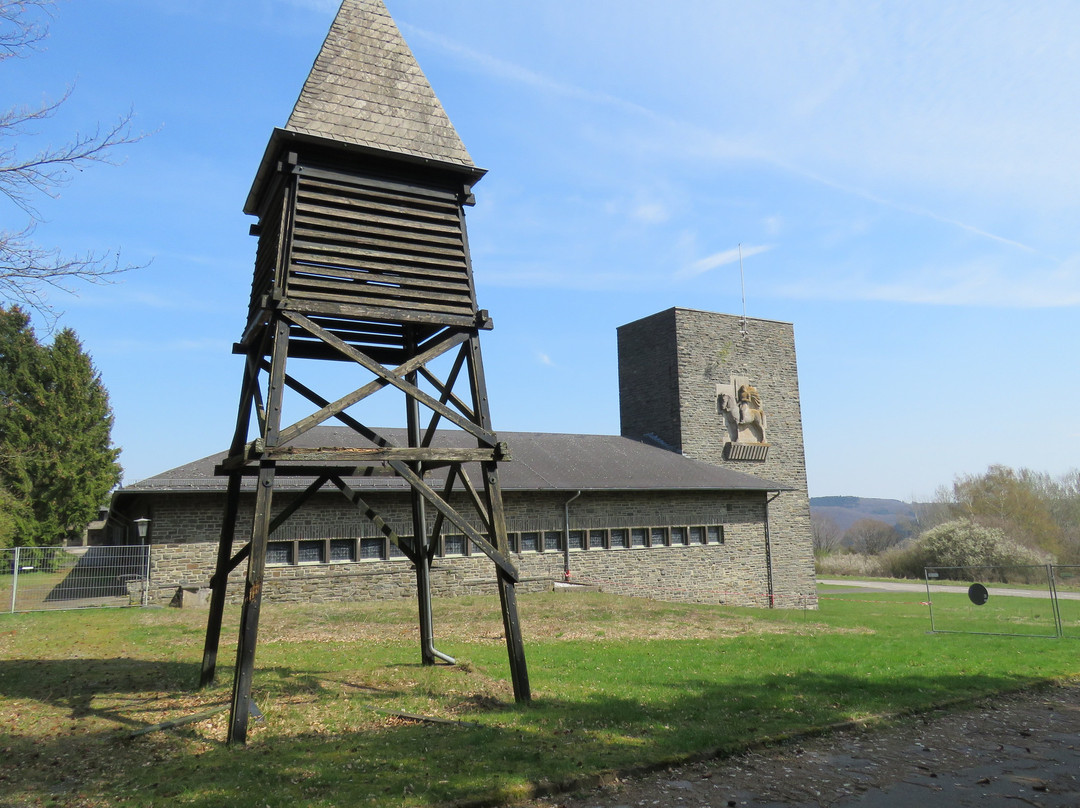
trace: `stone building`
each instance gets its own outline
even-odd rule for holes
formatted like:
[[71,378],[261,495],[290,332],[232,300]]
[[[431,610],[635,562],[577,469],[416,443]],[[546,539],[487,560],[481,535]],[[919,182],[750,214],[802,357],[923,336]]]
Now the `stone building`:
[[766,500],[767,515],[764,527],[775,537],[770,543],[773,574],[785,578],[784,587],[801,593],[814,590],[811,527],[794,334],[792,324],[674,307],[618,328],[621,435],[665,447],[684,456],[775,481],[789,489]]
[[[789,324],[676,308],[631,323],[618,329],[622,436],[499,432],[510,448],[511,460],[500,465],[513,558],[521,573],[520,590],[548,590],[556,583],[592,584],[608,592],[668,600],[785,607],[816,606],[793,331]],[[414,596],[415,582],[409,563],[373,522],[339,495],[317,494],[270,537],[266,597],[271,600],[338,600]],[[123,526],[142,516],[150,518],[152,594],[159,603],[170,600],[183,588],[204,588],[212,571],[225,499],[225,479],[213,473],[224,451],[127,486],[114,494],[111,523]],[[432,590],[436,596],[494,591],[489,558],[472,550],[463,534],[443,534],[432,570]],[[400,536],[412,532],[408,486],[394,476],[364,477],[363,497]],[[320,426],[303,438],[311,445],[348,445],[357,438],[351,430]],[[247,491],[237,536],[250,527],[254,493]],[[275,509],[287,508],[293,494],[280,486]],[[293,478],[285,484],[299,494],[311,481]],[[438,488],[437,471],[429,479]]]

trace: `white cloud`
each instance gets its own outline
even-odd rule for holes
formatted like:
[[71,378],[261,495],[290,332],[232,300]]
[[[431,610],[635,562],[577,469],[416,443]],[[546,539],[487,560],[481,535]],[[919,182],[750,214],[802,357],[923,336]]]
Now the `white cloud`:
[[902,277],[878,280],[863,273],[833,274],[830,278],[819,275],[776,287],[775,292],[782,296],[805,299],[850,300],[952,306],[986,306],[1008,308],[1056,308],[1080,305],[1080,256],[1075,256],[1049,269],[1023,269],[995,260],[972,261],[962,265],[928,266]]
[[514,63],[472,49],[432,32],[401,22],[398,27],[408,35],[408,39],[422,39],[437,47],[470,63],[497,80],[517,83],[550,94],[621,109],[625,111],[652,116],[651,111],[639,105],[611,95],[555,80],[543,74]]
[[772,250],[772,245],[758,245],[752,246],[738,247],[716,253],[701,259],[681,269],[675,273],[675,277],[681,279],[687,279],[699,276],[718,267],[739,262],[740,258],[744,259]]

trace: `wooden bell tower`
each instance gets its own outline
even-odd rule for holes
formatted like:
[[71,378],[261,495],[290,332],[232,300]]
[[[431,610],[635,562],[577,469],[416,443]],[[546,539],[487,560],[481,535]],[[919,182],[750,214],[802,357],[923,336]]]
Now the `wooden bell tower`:
[[[485,172],[475,166],[381,0],[344,0],[285,128],[274,130],[244,210],[257,218],[258,246],[246,327],[234,351],[247,357],[230,455],[217,472],[228,477],[228,495],[219,543],[200,684],[213,682],[229,572],[247,561],[228,741],[245,742],[268,537],[318,491],[332,485],[404,553],[415,567],[423,664],[454,660],[435,650],[432,640],[430,567],[443,526],[463,534],[494,563],[516,700],[529,701],[530,692],[515,599],[516,569],[509,556],[498,464],[510,456],[492,428],[479,340],[479,331],[492,328],[487,312],[477,308],[463,209],[473,203],[472,186]],[[366,500],[355,479],[378,474],[393,474],[409,483],[412,506],[412,536],[399,535]],[[373,396],[396,395],[404,409],[408,445],[395,445],[365,420],[365,406]],[[356,431],[365,447],[300,448],[293,442],[317,425],[333,420]],[[293,372],[295,365],[341,368],[334,381],[349,380],[348,392],[323,395]],[[234,553],[237,518],[245,478],[255,479],[255,508],[250,540]],[[287,476],[305,478],[311,485],[284,509],[274,509],[275,480]],[[301,418],[285,423],[282,409],[286,390],[306,405]],[[437,440],[453,429],[456,441]]]

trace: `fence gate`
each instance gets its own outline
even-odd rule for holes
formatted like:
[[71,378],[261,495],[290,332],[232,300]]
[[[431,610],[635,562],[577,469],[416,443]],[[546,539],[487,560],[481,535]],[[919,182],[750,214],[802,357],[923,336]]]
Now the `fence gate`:
[[[1051,565],[1018,566],[925,567],[927,593],[932,632],[1044,637],[1062,637],[1062,626],[1055,572],[1064,568]],[[1080,636],[1080,629],[1073,619],[1073,636]]]
[[102,606],[147,605],[149,590],[149,546],[137,545],[68,548],[58,547],[27,547],[0,549],[0,609],[12,612],[71,609]]
[[1054,578],[1054,587],[1058,612],[1059,625],[1062,637],[1080,638],[1080,566],[1072,565],[1055,565],[1052,567]]

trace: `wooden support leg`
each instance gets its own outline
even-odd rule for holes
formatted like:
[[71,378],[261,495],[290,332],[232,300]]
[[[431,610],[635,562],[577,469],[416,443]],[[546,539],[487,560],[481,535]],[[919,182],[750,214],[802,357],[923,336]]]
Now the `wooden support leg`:
[[[205,640],[199,687],[204,688],[214,683],[221,628],[226,597],[230,562],[235,535],[235,528],[239,505],[242,477],[238,472],[229,475],[225,509],[222,522],[215,572],[211,580],[212,593]],[[230,455],[237,455],[244,445],[251,416],[252,408],[258,385],[259,352],[253,351],[248,353]]]
[[[412,544],[416,558],[415,565],[421,646],[422,665],[434,665],[436,661],[433,638],[433,621],[431,603],[430,570],[425,505],[421,493],[414,489],[411,496],[412,506],[413,540]],[[419,448],[421,444],[419,403],[415,397],[407,395],[406,406],[408,442],[409,448]],[[406,330],[407,346],[410,352],[417,353],[416,330],[409,326]],[[419,477],[423,478],[423,466],[419,463],[414,463],[409,466]],[[417,373],[413,372],[406,375],[406,380],[412,385],[417,384]]]
[[236,668],[234,678],[228,737],[228,743],[245,743],[248,723],[264,574],[266,547],[269,528],[275,468],[273,461],[262,461],[259,474],[255,516],[244,599],[241,614]]
[[212,590],[199,686],[203,688],[212,685],[215,679],[217,656],[220,639],[220,634],[227,591],[227,582],[234,538],[242,477],[238,474],[232,474],[229,479],[215,572],[211,582]]
[[531,701],[531,691],[517,611],[515,585],[502,570],[497,570],[498,585],[513,688],[516,703],[527,703]]
[[[522,704],[532,700],[516,602],[515,584],[502,568],[497,567],[496,572],[512,681],[516,701]],[[485,497],[493,536],[501,553],[509,555],[505,513],[499,476],[496,463],[483,463]],[[474,408],[480,426],[490,429],[491,423],[486,386],[478,334],[474,334],[469,341],[468,364],[471,382]]]
[[[259,464],[255,506],[244,598],[242,609],[233,689],[228,743],[245,743],[249,713],[255,654],[263,588],[267,542],[272,522],[272,504],[276,470],[276,461],[264,459]],[[262,433],[265,448],[270,451],[278,445],[283,395],[285,384],[289,323],[279,316],[273,324],[273,346],[271,364],[267,382],[266,410]]]

